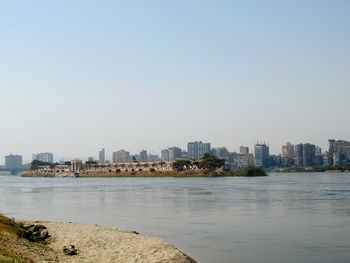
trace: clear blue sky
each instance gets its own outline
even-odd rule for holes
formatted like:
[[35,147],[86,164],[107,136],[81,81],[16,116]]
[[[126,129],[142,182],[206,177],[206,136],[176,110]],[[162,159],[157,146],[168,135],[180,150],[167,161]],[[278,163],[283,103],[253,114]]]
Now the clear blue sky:
[[252,147],[257,140],[269,142],[272,152],[280,152],[281,145],[287,141],[314,143],[326,148],[328,138],[340,138],[350,140],[349,104],[350,88],[350,1],[207,1],[203,0],[151,1],[0,1],[0,79],[1,101],[0,157],[11,152],[23,154],[28,161],[33,152],[51,151],[57,156],[96,156],[99,148],[105,147],[109,153],[123,148],[135,152],[143,148],[158,154],[162,147],[176,145],[184,148],[189,140],[209,141],[214,146],[226,146],[231,150],[237,150],[241,144]]

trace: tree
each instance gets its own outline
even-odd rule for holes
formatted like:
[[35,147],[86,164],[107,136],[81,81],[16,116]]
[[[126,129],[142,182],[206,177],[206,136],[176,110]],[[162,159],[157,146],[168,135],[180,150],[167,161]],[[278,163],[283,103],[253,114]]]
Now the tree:
[[39,166],[49,166],[51,168],[55,167],[54,166],[54,164],[47,162],[45,162],[37,160],[34,160],[32,161],[30,166],[32,170],[34,170],[38,169]]
[[97,161],[86,161],[85,164],[89,165],[93,165],[97,164]]
[[225,161],[226,160],[222,159],[212,156],[210,156],[207,154],[199,161],[198,166],[199,169],[214,170],[221,168],[225,166]]
[[191,161],[187,160],[179,160],[175,161],[172,165],[173,169],[177,171],[182,171],[189,168],[187,167],[191,165]]

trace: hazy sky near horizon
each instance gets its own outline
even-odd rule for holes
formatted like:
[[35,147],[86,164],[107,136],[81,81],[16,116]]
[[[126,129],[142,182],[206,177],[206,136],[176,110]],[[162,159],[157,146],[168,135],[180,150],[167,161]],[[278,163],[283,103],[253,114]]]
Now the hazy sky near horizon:
[[204,0],[152,1],[43,1],[0,1],[0,85],[1,97],[0,164],[4,155],[12,152],[24,155],[24,160],[29,160],[34,152],[52,152],[57,156],[76,157],[97,156],[98,149],[105,147],[109,155],[113,150],[126,149],[134,153],[143,148],[158,154],[163,147],[176,145],[185,148],[188,141],[200,140],[211,142],[213,146],[226,146],[231,150],[238,150],[240,145],[253,146],[257,140],[269,142],[272,153],[279,153],[281,145],[289,140],[293,143],[310,142],[326,148],[328,138],[350,140],[349,104],[350,88],[350,1],[208,1]]

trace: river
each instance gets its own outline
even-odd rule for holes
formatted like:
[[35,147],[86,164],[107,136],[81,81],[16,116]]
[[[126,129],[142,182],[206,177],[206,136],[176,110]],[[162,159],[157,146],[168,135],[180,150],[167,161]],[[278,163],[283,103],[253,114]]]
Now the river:
[[23,178],[19,176],[0,175],[0,212],[16,218],[97,224],[108,226],[116,226],[126,230],[136,230],[141,233],[159,237],[173,244],[202,263],[243,263],[258,262],[263,263],[280,262],[289,263],[318,262],[349,262],[350,256],[350,173],[316,173],[278,174],[272,173],[268,177],[242,178],[237,177],[223,178]]

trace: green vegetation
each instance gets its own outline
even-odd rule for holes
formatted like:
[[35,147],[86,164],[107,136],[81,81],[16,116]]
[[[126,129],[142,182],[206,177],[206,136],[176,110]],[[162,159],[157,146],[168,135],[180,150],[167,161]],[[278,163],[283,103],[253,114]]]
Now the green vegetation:
[[222,159],[206,154],[203,158],[197,161],[192,162],[189,160],[176,160],[172,165],[173,169],[179,172],[179,171],[183,171],[187,170],[192,166],[197,166],[199,169],[204,170],[208,170],[213,171],[224,167],[226,162]]
[[24,254],[26,252],[21,250],[27,245],[25,241],[19,238],[22,236],[23,232],[20,225],[13,220],[2,215],[0,215],[0,262],[34,262]]
[[191,167],[191,161],[187,160],[179,160],[175,161],[172,165],[172,168],[177,171],[182,171],[187,170],[190,165]]
[[[225,176],[245,176],[249,177],[258,176],[267,176],[264,170],[252,166],[248,166],[238,171],[232,171],[226,168],[225,164],[225,160],[212,156],[206,154],[202,159],[192,162],[188,160],[178,160],[173,163],[173,169],[179,173],[185,176],[218,176],[216,177]],[[190,170],[191,166],[195,166],[200,170]]]
[[30,166],[32,170],[34,170],[38,169],[39,166],[50,166],[50,168],[53,168],[54,166],[54,164],[46,162],[43,162],[38,160],[34,160],[32,161]]
[[199,169],[212,170],[216,170],[224,167],[225,165],[225,160],[218,158],[214,156],[210,156],[206,154],[199,162],[197,166],[198,166]]
[[96,165],[99,163],[96,161],[86,161],[85,164],[90,165]]
[[12,219],[0,214],[0,263],[11,263],[34,262],[39,262],[37,258],[42,256],[50,260],[54,259],[49,255],[52,251],[41,243],[36,242],[32,242],[28,240],[28,233],[25,229],[22,223],[19,223]]

